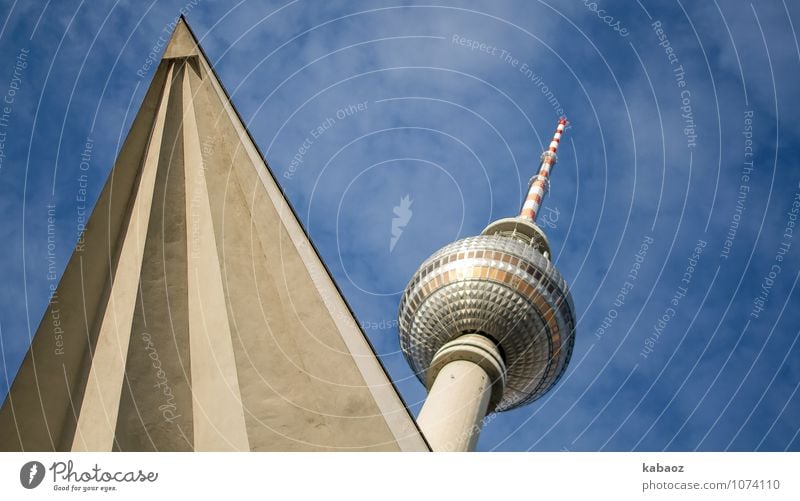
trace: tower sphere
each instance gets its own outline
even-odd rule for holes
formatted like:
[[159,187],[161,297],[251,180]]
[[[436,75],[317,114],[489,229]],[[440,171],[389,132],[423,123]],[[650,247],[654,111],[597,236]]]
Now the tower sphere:
[[480,334],[492,341],[498,348],[506,368],[504,384],[494,384],[489,410],[504,411],[530,403],[546,393],[562,375],[570,359],[574,343],[575,320],[573,302],[565,281],[549,259],[550,249],[544,233],[531,220],[518,217],[499,220],[489,225],[480,235],[459,240],[445,246],[423,262],[406,287],[399,309],[399,328],[401,348],[409,364],[423,383],[430,388],[437,374],[438,364],[431,362],[444,345],[464,335]]

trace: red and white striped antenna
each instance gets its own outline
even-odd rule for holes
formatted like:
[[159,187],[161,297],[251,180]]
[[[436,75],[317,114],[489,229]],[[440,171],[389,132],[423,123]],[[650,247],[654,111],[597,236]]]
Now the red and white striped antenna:
[[544,196],[548,189],[550,171],[557,161],[557,156],[556,154],[561,137],[567,124],[566,117],[561,117],[548,150],[542,153],[538,174],[531,179],[529,186],[529,190],[520,212],[519,217],[527,219],[534,223],[539,210]]

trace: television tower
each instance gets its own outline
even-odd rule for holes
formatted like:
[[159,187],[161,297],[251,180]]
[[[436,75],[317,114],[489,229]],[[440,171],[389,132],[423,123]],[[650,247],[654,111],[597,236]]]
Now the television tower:
[[573,302],[566,283],[552,263],[549,242],[535,220],[548,187],[550,173],[557,160],[556,152],[567,121],[561,118],[548,150],[542,154],[538,174],[530,180],[528,194],[517,217],[500,219],[487,226],[480,235],[459,240],[443,247],[426,260],[415,273],[406,288],[399,306],[399,332],[402,351],[411,367],[429,391],[417,422],[434,451],[466,451],[474,449],[483,420],[487,414],[516,408],[536,400],[553,387],[565,371],[573,350],[575,325]]

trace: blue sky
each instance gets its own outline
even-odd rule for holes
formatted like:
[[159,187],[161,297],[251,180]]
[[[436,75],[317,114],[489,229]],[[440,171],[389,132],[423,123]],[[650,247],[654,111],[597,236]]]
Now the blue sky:
[[[800,236],[792,233],[800,201],[798,158],[800,50],[793,25],[800,25],[800,9],[792,2],[521,1],[428,3],[391,0],[312,2],[212,2],[205,0],[142,2],[4,2],[0,11],[0,93],[5,101],[0,111],[0,237],[4,241],[0,293],[0,394],[4,396],[45,309],[53,269],[60,275],[77,237],[80,162],[88,140],[92,143],[86,187],[89,203],[96,199],[154,72],[147,55],[182,8],[232,98],[413,413],[417,413],[426,394],[399,352],[395,320],[400,293],[418,265],[444,243],[478,233],[491,220],[515,214],[562,107],[570,121],[545,205],[546,227],[560,271],[570,283],[578,318],[575,351],[566,375],[554,389],[532,405],[489,418],[479,441],[480,450],[770,450],[800,450],[800,321],[797,285],[800,274]],[[412,215],[391,250],[393,209],[408,195]],[[48,205],[53,205],[54,225],[48,235]]]

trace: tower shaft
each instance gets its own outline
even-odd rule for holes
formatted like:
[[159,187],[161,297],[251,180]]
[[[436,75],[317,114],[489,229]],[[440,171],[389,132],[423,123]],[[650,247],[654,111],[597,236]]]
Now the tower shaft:
[[453,452],[474,450],[483,420],[487,413],[491,390],[491,380],[482,368],[473,362],[464,360],[455,360],[444,367],[435,380],[417,420],[429,443],[434,451]]
[[502,357],[495,344],[484,336],[477,334],[466,334],[444,345],[433,358],[428,373],[430,390],[417,421],[433,450],[441,452],[461,452],[474,450],[483,421],[488,412],[495,408],[502,394],[505,376],[505,367]]

